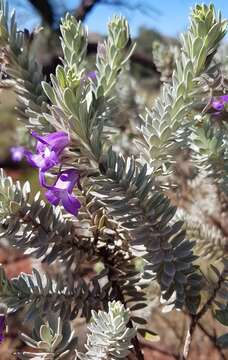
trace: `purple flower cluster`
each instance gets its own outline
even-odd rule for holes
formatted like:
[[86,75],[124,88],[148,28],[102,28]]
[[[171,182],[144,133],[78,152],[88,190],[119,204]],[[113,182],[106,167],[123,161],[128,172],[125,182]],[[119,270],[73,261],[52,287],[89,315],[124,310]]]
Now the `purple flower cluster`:
[[59,164],[60,164],[60,156],[65,148],[69,145],[70,140],[67,133],[59,131],[42,136],[32,131],[32,135],[37,141],[36,150],[35,154],[27,150],[23,147],[17,147],[11,148],[12,157],[14,161],[20,161],[25,156],[30,165],[39,169],[39,179],[41,186],[47,189],[45,194],[47,199],[52,205],[56,206],[60,204],[64,207],[66,211],[76,216],[81,206],[80,202],[73,194],[74,185],[79,185],[80,173],[75,169],[69,169],[58,173],[56,179],[52,185],[47,185],[45,177],[46,171]]
[[43,136],[38,135],[36,132],[32,132],[32,136],[36,138],[37,142],[36,150],[36,154],[27,152],[26,156],[31,166],[39,168],[39,177],[41,185],[47,189],[45,194],[47,199],[52,205],[56,206],[60,204],[64,207],[66,211],[76,216],[81,206],[79,201],[72,193],[76,184],[79,185],[79,180],[80,176],[78,171],[75,169],[70,169],[60,172],[52,185],[47,185],[45,178],[45,172],[60,163],[60,156],[63,151],[69,144],[70,140],[67,133],[59,131]]
[[82,80],[81,78],[82,82],[86,82],[90,81],[94,83],[95,82],[97,81],[97,72],[95,71],[90,71],[86,73],[85,74],[82,78]]
[[4,339],[4,334],[6,327],[6,315],[2,314],[0,314],[0,343],[2,343]]
[[75,169],[69,169],[59,173],[55,181],[51,186],[46,184],[44,172],[40,172],[40,178],[41,184],[48,190],[45,194],[47,199],[52,205],[56,206],[61,203],[65,210],[73,215],[77,215],[79,209],[80,209],[81,205],[79,201],[72,193],[75,185],[79,185],[79,181],[80,177],[79,172]]
[[22,146],[17,146],[15,147],[11,147],[10,151],[11,153],[12,160],[15,162],[20,162],[23,158],[25,155],[26,149]]
[[213,98],[211,104],[211,105],[216,111],[221,112],[223,109],[224,111],[225,104],[228,103],[228,95],[222,95],[224,96],[220,96],[216,98]]
[[64,132],[55,132],[48,135],[42,136],[38,135],[36,132],[32,132],[32,136],[37,140],[36,153],[35,155],[30,152],[26,152],[27,159],[31,166],[39,168],[43,172],[44,172],[50,169],[55,165],[59,164],[59,157],[62,152],[67,145],[69,145],[69,139],[68,135]]
[[97,79],[97,75],[96,71],[89,71],[86,75],[87,78],[93,81],[96,81]]

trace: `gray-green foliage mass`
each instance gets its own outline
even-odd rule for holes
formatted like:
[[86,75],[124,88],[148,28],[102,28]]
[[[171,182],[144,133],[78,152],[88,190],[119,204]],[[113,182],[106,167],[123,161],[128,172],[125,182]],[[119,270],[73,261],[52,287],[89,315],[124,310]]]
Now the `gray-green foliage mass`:
[[65,359],[76,359],[75,348],[77,344],[77,339],[72,332],[71,327],[69,323],[65,321],[63,325],[60,317],[58,317],[53,313],[49,313],[49,315],[44,319],[37,317],[34,324],[34,328],[33,333],[31,338],[25,334],[21,333],[21,339],[29,346],[36,349],[33,353],[29,352],[23,352],[17,354],[18,359],[24,360],[27,359],[31,359],[35,360],[38,359],[43,360],[48,359],[52,360]]
[[[118,98],[114,102],[115,88],[119,77],[134,49],[134,45],[129,49],[130,38],[128,22],[121,16],[114,16],[109,23],[107,39],[98,45],[96,62],[92,70],[88,68],[87,57],[88,34],[83,25],[68,13],[61,23],[62,64],[58,66],[48,83],[43,77],[41,68],[36,62],[23,33],[18,32],[14,15],[9,19],[7,6],[1,0],[0,13],[0,40],[3,58],[7,59],[6,70],[15,81],[15,87],[20,96],[19,116],[27,128],[46,134],[52,131],[63,131],[70,135],[70,145],[61,158],[61,169],[72,167],[80,172],[81,184],[77,192],[80,197],[81,208],[77,219],[46,203],[38,195],[31,197],[28,183],[22,185],[15,183],[1,171],[0,180],[0,235],[9,245],[30,253],[48,264],[57,263],[63,273],[55,278],[35,270],[31,275],[22,274],[10,281],[2,268],[0,272],[0,298],[12,312],[25,306],[28,319],[35,319],[33,337],[21,336],[25,342],[41,351],[41,355],[26,353],[18,354],[19,358],[62,359],[77,351],[76,340],[71,340],[70,320],[81,317],[90,323],[85,354],[78,353],[80,359],[125,359],[130,348],[138,358],[140,351],[136,332],[145,333],[147,320],[137,315],[137,311],[147,306],[146,289],[153,280],[160,286],[160,299],[170,309],[175,308],[186,311],[195,321],[211,308],[219,321],[227,308],[227,264],[224,258],[222,271],[212,266],[213,280],[202,278],[197,248],[201,237],[205,238],[207,232],[187,224],[187,237],[182,221],[175,221],[176,209],[164,193],[164,176],[173,173],[178,151],[189,149],[196,173],[202,170],[216,181],[220,192],[227,188],[227,126],[212,128],[210,114],[205,112],[205,105],[214,94],[216,75],[210,89],[205,90],[202,86],[202,79],[215,73],[219,66],[213,58],[220,43],[226,33],[226,23],[212,5],[197,5],[192,11],[190,29],[182,36],[180,54],[177,59],[171,82],[164,84],[161,93],[152,109],[147,109],[136,141],[139,148],[139,156],[132,156],[115,150],[112,135],[119,129],[112,117]],[[98,270],[92,279],[84,279],[82,272],[84,262],[97,265]],[[139,259],[143,265],[139,271],[135,265]],[[48,316],[52,311],[58,315],[53,319]],[[201,290],[207,293],[207,299],[201,297]],[[95,74],[95,79],[89,76],[89,69]]]
[[108,303],[109,309],[108,313],[100,311],[97,314],[94,310],[92,313],[92,321],[88,328],[90,332],[88,336],[86,348],[87,348],[86,354],[78,354],[81,360],[99,360],[104,359],[111,360],[124,359],[128,355],[130,347],[132,349],[131,341],[136,333],[136,329],[127,327],[130,317],[129,311],[125,309],[123,305],[119,302]]

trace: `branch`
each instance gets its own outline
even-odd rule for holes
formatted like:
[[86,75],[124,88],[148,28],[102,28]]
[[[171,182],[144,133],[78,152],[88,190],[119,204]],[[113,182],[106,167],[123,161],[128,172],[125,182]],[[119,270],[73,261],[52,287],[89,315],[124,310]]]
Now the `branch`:
[[[137,304],[144,304],[141,302],[145,301],[143,292],[139,290],[139,284],[137,287],[135,286],[136,282],[135,273],[135,268],[134,263],[130,257],[128,261],[125,255],[123,258],[123,253],[120,248],[118,252],[118,247],[113,243],[114,250],[106,246],[100,248],[100,255],[103,263],[104,263],[107,270],[107,276],[109,281],[112,285],[113,298],[119,301],[123,304],[125,309],[129,309],[131,312],[131,306],[128,304],[137,299]],[[131,340],[137,360],[144,360],[144,358],[139,341],[136,334]],[[134,327],[132,320],[135,319],[131,316],[128,321],[127,326],[133,330]]]
[[218,352],[221,357],[222,360],[226,360],[226,357],[222,351],[221,347],[217,344],[217,340],[216,336],[211,335],[204,327],[199,321],[197,325],[203,333],[207,336],[212,343],[215,348],[216,348]]
[[92,279],[88,284],[84,279],[80,278],[77,281],[68,275],[68,281],[67,285],[60,275],[56,281],[50,277],[47,273],[41,273],[34,268],[31,275],[22,273],[17,277],[10,280],[6,275],[4,269],[0,266],[0,299],[5,304],[13,311],[15,311],[21,308],[25,308],[26,312],[25,320],[32,319],[38,312],[40,316],[47,314],[51,311],[56,312],[60,312],[62,318],[75,319],[78,315],[81,317],[85,317],[87,322],[90,318],[92,309],[102,309],[102,303],[105,289],[101,288],[97,279]]
[[186,360],[187,360],[189,354],[191,342],[192,342],[193,334],[195,330],[197,323],[195,320],[194,316],[191,316],[191,320],[190,324],[185,341],[183,353],[183,359]]
[[92,11],[95,6],[99,4],[103,4],[113,6],[120,8],[120,7],[133,11],[137,10],[139,12],[145,15],[150,16],[152,12],[153,13],[160,14],[160,13],[157,8],[154,7],[148,4],[143,3],[140,1],[135,1],[131,5],[129,1],[125,0],[81,0],[80,4],[79,5],[74,12],[74,15],[78,21],[79,20],[84,21],[88,14]]
[[49,1],[47,0],[43,1],[37,0],[29,0],[29,1],[35,8],[42,17],[45,23],[46,23],[50,26],[52,26],[54,22],[54,13],[53,8]]
[[151,342],[147,341],[143,339],[140,339],[139,344],[142,346],[140,347],[145,347],[150,349],[163,355],[171,357],[177,360],[180,358],[178,354],[171,352],[170,352],[167,350],[160,348],[156,346]]
[[215,287],[211,296],[201,309],[197,314],[191,314],[190,317],[190,324],[185,341],[183,353],[183,356],[184,360],[187,360],[189,353],[193,335],[200,319],[203,317],[211,306],[217,295],[218,291],[219,291],[224,280],[222,273],[221,276],[218,281],[217,286]]
[[84,21],[87,16],[98,3],[101,3],[101,0],[82,0],[79,5],[74,12],[74,14],[73,14],[77,20],[79,20]]
[[[144,360],[144,358],[139,341],[136,334],[132,339],[132,344],[134,348],[136,356],[137,356],[137,360]],[[119,300],[120,300],[123,305],[124,303],[124,307],[126,307],[126,302],[123,295],[120,287],[118,283],[116,282],[115,284],[113,281],[113,288],[115,285],[117,292],[117,296]],[[129,318],[128,326],[133,329],[134,327],[131,319]]]

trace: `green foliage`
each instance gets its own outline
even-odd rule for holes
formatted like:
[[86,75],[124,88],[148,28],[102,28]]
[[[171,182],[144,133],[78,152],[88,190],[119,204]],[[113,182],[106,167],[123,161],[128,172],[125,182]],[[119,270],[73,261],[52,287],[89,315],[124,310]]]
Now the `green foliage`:
[[199,220],[194,220],[188,215],[182,212],[180,217],[183,222],[184,220],[186,231],[186,237],[190,240],[195,242],[194,252],[201,258],[203,257],[207,259],[220,260],[227,256],[227,240],[223,233],[217,227],[213,225],[209,225]]
[[228,307],[226,304],[226,307],[224,309],[220,310],[216,310],[215,315],[216,319],[222,324],[225,326],[228,326]]
[[3,268],[0,268],[0,298],[3,303],[7,304],[10,309],[14,311],[23,307],[26,306],[26,320],[31,320],[39,314],[41,316],[49,313],[50,311],[59,312],[62,319],[66,318],[74,319],[80,312],[80,315],[88,320],[90,319],[92,309],[102,307],[102,299],[106,292],[101,293],[98,281],[95,279],[89,285],[82,279],[76,280],[69,277],[67,283],[60,278],[56,281],[50,278],[49,274],[40,274],[38,270],[34,269],[32,275],[22,273],[16,278],[9,280],[6,276]]
[[222,267],[219,268],[211,264],[208,270],[208,273],[206,277],[207,281],[208,291],[208,298],[205,307],[206,310],[211,309],[214,311],[216,319],[220,322],[220,320],[224,319],[225,312],[227,311],[227,306],[228,292],[227,288],[228,282],[228,263],[226,257],[223,261]]
[[[52,116],[46,116],[47,120],[58,129],[67,131],[69,126],[73,138],[77,136],[80,143],[80,149],[87,162],[91,164],[95,172],[94,181],[88,185],[94,186],[93,193],[97,198],[100,191],[102,198],[108,194],[108,202],[104,204],[109,208],[113,203],[115,209],[109,214],[120,221],[120,217],[125,220],[121,226],[129,232],[131,238],[133,233],[130,229],[134,228],[135,241],[146,248],[148,265],[150,269],[155,271],[156,277],[161,286],[164,298],[168,299],[173,295],[172,301],[180,308],[185,303],[186,295],[191,285],[186,286],[188,276],[196,271],[192,263],[195,259],[192,253],[194,243],[184,242],[184,234],[181,230],[181,224],[172,227],[166,226],[175,213],[175,209],[169,206],[169,200],[154,190],[154,180],[147,173],[151,170],[140,166],[132,159],[123,158],[111,150],[107,152],[107,146],[104,119],[100,118],[100,104],[102,99],[102,109],[110,103],[108,95],[117,80],[116,74],[127,60],[123,50],[129,40],[129,31],[126,22],[120,17],[116,17],[109,23],[109,32],[107,41],[98,49],[97,60],[97,82],[88,81],[87,85],[82,86],[82,82],[73,90],[69,88],[67,78],[61,82],[62,75],[67,73],[67,62],[60,72],[58,67],[56,71],[56,77],[52,77],[52,85],[42,84],[53,103],[51,108]],[[114,199],[122,192],[121,204],[117,201],[112,202],[112,196]],[[180,258],[181,263],[176,269],[176,251]],[[104,79],[110,79],[112,85],[102,83]],[[135,192],[139,198],[136,203]],[[198,304],[198,295],[194,300]],[[187,263],[183,266],[182,258]],[[175,236],[178,240],[172,242]],[[145,212],[145,217],[141,214]],[[130,192],[126,193],[127,188]]]
[[33,201],[29,202],[30,187],[28,182],[21,186],[19,182],[13,184],[11,177],[6,177],[3,171],[0,172],[0,212],[1,228],[0,237],[8,240],[11,245],[19,248],[24,251],[28,251],[38,258],[42,257],[45,262],[51,263],[58,258],[64,259],[66,265],[70,266],[73,261],[91,256],[91,252],[89,244],[90,237],[78,235],[72,221],[64,219],[62,214],[60,208],[54,208],[40,200],[40,196],[39,192],[34,198]]
[[136,334],[136,329],[128,327],[130,316],[129,311],[125,309],[121,303],[114,301],[108,304],[109,309],[108,313],[101,311],[98,312],[92,311],[92,321],[88,328],[90,332],[87,339],[87,344],[86,346],[87,350],[86,354],[78,354],[80,360],[100,360],[105,359],[110,360],[125,359],[128,354],[130,349],[132,348],[131,341]]
[[[65,20],[62,20],[61,30],[63,35],[62,44],[64,55],[63,66],[58,66],[56,70],[56,76],[51,77],[52,86],[43,81],[43,88],[52,103],[52,117],[47,114],[37,114],[37,118],[41,123],[44,118],[53,126],[57,129],[61,129],[66,131],[70,127],[71,136],[77,143],[80,147],[81,155],[85,155],[91,159],[99,160],[102,150],[103,139],[100,137],[105,120],[107,111],[103,104],[104,100],[109,98],[117,80],[117,75],[133,51],[133,47],[126,57],[126,47],[129,40],[129,32],[128,25],[125,19],[121,17],[116,17],[109,23],[109,34],[107,40],[103,44],[99,44],[98,48],[96,66],[96,81],[94,82],[88,78],[83,63],[83,58],[85,54],[87,42],[86,34],[81,24],[76,25],[74,21],[67,15]],[[72,25],[68,25],[71,21]],[[73,29],[76,33],[72,33]]]
[[188,31],[182,38],[181,44],[182,46],[180,55],[176,63],[176,69],[174,72],[171,85],[164,84],[160,97],[156,101],[154,108],[151,110],[147,109],[147,114],[144,118],[144,124],[141,130],[143,136],[145,140],[145,144],[142,143],[142,151],[144,151],[146,160],[150,163],[154,170],[164,174],[171,170],[172,163],[175,163],[175,159],[178,149],[182,148],[186,148],[189,143],[188,137],[190,137],[189,132],[194,114],[194,98],[203,91],[198,85],[197,79],[207,70],[217,49],[221,40],[226,35],[226,21],[221,19],[221,13],[217,16],[213,6],[197,5],[192,14],[191,21],[191,25]]
[[17,354],[17,358],[22,360],[29,359],[41,359],[39,360],[51,359],[55,360],[62,359],[69,359],[72,354],[71,359],[76,359],[75,348],[77,344],[77,338],[73,337],[73,333],[70,326],[69,322],[65,321],[63,324],[60,317],[53,313],[49,313],[44,320],[38,317],[34,320],[34,327],[32,337],[30,337],[22,333],[20,337],[30,348],[36,349],[35,352],[28,352],[28,351]]
[[[127,248],[124,252],[118,244],[119,236],[126,242],[123,231],[120,235],[114,226],[113,230],[106,221],[106,217],[99,214],[99,207],[94,219],[90,219],[84,212],[84,229],[70,221],[63,218],[60,209],[54,209],[36,197],[30,205],[28,201],[29,195],[28,183],[21,189],[19,182],[13,184],[11,178],[5,176],[2,171],[1,186],[1,193],[4,201],[1,202],[2,214],[4,210],[4,221],[2,221],[2,228],[1,237],[6,239],[11,245],[24,250],[50,264],[60,258],[67,270],[67,283],[59,277],[57,284],[49,278],[37,281],[35,273],[32,278],[24,274],[16,280],[24,285],[24,276],[30,287],[33,281],[40,284],[40,288],[37,294],[27,287],[18,298],[18,292],[6,293],[2,295],[7,303],[16,308],[28,303],[31,305],[31,309],[27,307],[28,317],[36,311],[45,312],[49,307],[52,309],[61,308],[61,314],[73,317],[77,316],[79,309],[88,319],[94,306],[99,308],[106,297],[111,298],[116,294],[117,289],[112,285],[112,281],[117,282],[124,291],[129,303],[135,299],[143,305],[144,295],[137,283],[139,279],[134,267],[134,259]],[[80,264],[86,261],[93,261],[98,260],[104,262],[106,269],[97,276],[87,285],[85,281],[72,274],[70,269],[73,263],[74,272],[80,269]],[[110,270],[110,280],[107,284],[105,279]],[[104,278],[105,286],[99,284],[100,278]],[[94,231],[86,228],[86,215],[89,227]],[[8,281],[9,289],[11,288]],[[95,296],[97,300],[93,300]]]
[[227,142],[227,126],[222,127],[218,128],[212,127],[210,119],[204,119],[204,123],[203,127],[194,132],[192,139],[193,158],[197,167],[200,169],[207,171],[208,175],[209,176],[214,178],[221,191],[228,193],[228,180],[227,173],[228,165]]
[[[131,245],[133,249],[145,250],[145,258],[147,262],[145,276],[151,278],[155,277],[161,286],[163,296],[167,301],[172,295],[172,300],[178,308],[185,304],[186,297],[191,293],[191,278],[195,284],[197,277],[200,282],[200,276],[194,276],[195,268],[192,263],[196,258],[193,254],[192,249],[195,244],[186,240],[184,231],[181,228],[183,223],[178,222],[171,226],[169,222],[175,213],[176,209],[170,205],[170,201],[165,196],[154,189],[154,180],[147,172],[147,166],[141,167],[135,163],[134,159],[129,160],[117,155],[111,150],[107,154],[106,161],[102,163],[102,170],[103,176],[99,179],[95,179],[95,184],[99,186],[96,190],[95,194],[110,210],[110,215],[114,216],[120,222],[122,227],[126,228],[130,233],[132,238]],[[195,291],[195,297],[194,301],[197,302],[198,295]],[[200,284],[201,283],[197,283],[198,289],[200,289]]]
[[[55,279],[34,269],[32,275],[22,274],[9,281],[2,268],[0,272],[0,299],[13,311],[25,306],[27,318],[44,317],[50,312],[57,312],[61,318],[54,323],[37,321],[32,339],[23,335],[24,340],[42,352],[43,359],[59,359],[68,356],[67,350],[71,350],[69,325],[61,324],[61,320],[83,317],[90,322],[87,343],[87,353],[77,355],[82,359],[125,359],[133,343],[137,354],[136,324],[145,325],[147,320],[134,313],[147,305],[145,290],[153,280],[160,286],[161,301],[170,308],[184,309],[196,322],[207,310],[212,309],[220,322],[227,318],[223,313],[227,306],[227,264],[225,260],[223,270],[211,265],[209,277],[202,278],[199,258],[195,254],[202,239],[204,255],[212,254],[211,246],[217,237],[213,234],[208,235],[201,224],[195,228],[187,223],[187,237],[181,221],[174,221],[176,209],[163,193],[164,183],[158,175],[171,175],[179,150],[191,149],[191,157],[198,172],[202,171],[218,180],[218,185],[226,185],[227,172],[226,125],[213,128],[210,116],[203,107],[205,98],[200,99],[205,92],[201,79],[219,69],[219,65],[212,64],[212,59],[226,31],[226,23],[212,6],[198,5],[193,9],[190,28],[182,38],[182,46],[170,84],[165,84],[153,109],[147,111],[138,141],[141,152],[134,157],[115,150],[112,136],[116,126],[112,121],[114,91],[118,78],[134,48],[128,49],[130,39],[128,23],[125,18],[115,15],[109,23],[107,39],[98,46],[94,78],[89,77],[86,57],[88,36],[82,24],[67,13],[61,24],[63,59],[49,83],[43,80],[42,71],[36,64],[30,52],[24,34],[18,35],[14,15],[8,27],[7,9],[1,2],[0,37],[3,50],[10,60],[7,70],[20,86],[23,105],[21,109],[27,126],[46,133],[53,131],[64,131],[70,135],[70,147],[62,154],[60,170],[71,167],[80,171],[81,180],[80,195],[81,207],[78,219],[74,219],[40,200],[38,195],[31,199],[28,183],[23,186],[15,183],[2,172],[0,178],[0,214],[1,236],[13,246],[31,253],[49,264],[57,260],[65,273]],[[85,262],[96,264],[99,269],[92,279],[85,280],[81,271]],[[135,269],[135,264],[138,259],[144,263],[140,271]],[[37,356],[25,353],[19,356],[23,359]],[[206,293],[206,299],[201,297],[201,289]],[[138,331],[145,334],[147,330],[139,327]],[[170,184],[172,189],[173,179],[169,177]],[[166,50],[162,48],[159,59]],[[209,238],[210,246],[204,246]]]
[[228,334],[225,334],[217,338],[217,345],[222,348],[228,348]]
[[[33,53],[29,44],[29,39],[24,32],[18,31],[14,12],[9,19],[9,12],[7,3],[3,0],[0,1],[0,43],[2,48],[1,55],[5,64],[7,73],[16,81],[16,85],[15,89],[18,95],[19,104],[18,111],[20,118],[27,122],[28,117],[32,118],[34,112],[38,112],[47,111],[47,105],[46,103],[47,99],[42,89],[41,82],[43,78],[42,68],[36,61]],[[34,118],[31,122],[31,127],[34,127],[42,129],[42,124],[36,122]]]
[[[215,315],[216,320],[217,320],[223,325],[227,327],[228,325],[228,307],[226,303],[226,306],[219,310],[216,310]],[[222,348],[227,348],[228,346],[228,334],[226,334],[219,336],[217,339],[217,345]],[[227,300],[227,297],[226,298]]]
[[126,19],[120,16],[114,16],[110,22],[108,26],[108,37],[106,41],[98,46],[97,59],[98,83],[96,93],[98,98],[102,95],[105,97],[109,96],[117,80],[117,76],[120,71],[131,55],[134,49],[134,45],[126,57],[125,52],[126,48],[130,40],[129,33],[129,27]]
[[87,37],[87,33],[84,27],[81,22],[77,22],[74,17],[67,14],[62,20],[60,27],[61,33],[61,41],[64,57],[64,62],[68,69],[67,77],[70,79],[71,74],[74,78],[78,73],[78,83],[80,79],[79,74],[80,66],[83,66],[85,59],[87,48],[87,44],[88,40]]

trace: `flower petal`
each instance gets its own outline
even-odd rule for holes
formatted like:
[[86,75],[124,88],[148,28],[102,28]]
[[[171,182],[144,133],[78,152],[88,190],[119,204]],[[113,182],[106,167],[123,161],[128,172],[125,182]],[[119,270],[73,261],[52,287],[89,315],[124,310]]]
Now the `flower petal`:
[[0,344],[4,339],[4,333],[6,326],[6,316],[4,314],[0,314]]
[[60,197],[58,193],[50,189],[51,190],[48,190],[45,194],[45,195],[47,199],[51,204],[55,206],[59,205],[60,199]]
[[57,189],[64,190],[71,194],[76,184],[78,184],[80,176],[78,170],[74,169],[69,169],[60,173],[56,182],[55,186]]
[[32,167],[36,167],[42,169],[40,170],[45,171],[51,168],[59,163],[59,160],[57,154],[53,151],[49,152],[49,154],[32,154],[31,152],[27,151],[25,154],[27,160]]
[[62,204],[65,210],[73,215],[77,216],[78,212],[79,208],[80,210],[81,205],[80,201],[74,196],[66,192],[62,193],[61,194],[61,198]]
[[52,150],[59,154],[62,152],[65,147],[69,145],[69,135],[66,133],[62,131],[50,133],[50,134],[42,136],[33,131],[32,136],[36,138],[38,140],[37,147],[36,149],[38,153],[43,152],[44,152],[46,146],[47,146]]
[[90,71],[86,73],[84,78],[87,79],[91,79],[89,80],[96,81],[97,79],[97,75],[96,71]]
[[12,160],[16,162],[20,162],[23,158],[25,154],[25,150],[26,151],[24,147],[22,146],[17,146],[15,147],[11,147],[10,152],[11,152]]
[[50,186],[46,183],[45,172],[41,170],[39,172],[39,181],[41,186],[48,189],[49,187]]
[[61,202],[66,211],[76,216],[78,213],[78,211],[81,206],[80,202],[72,193],[76,183],[79,183],[80,173],[75,169],[68,169],[59,173],[56,180],[52,185],[47,185],[45,177],[45,171],[40,170],[39,174],[39,178],[40,184],[48,190],[45,194],[47,199],[52,205],[57,206]]
[[220,96],[220,97],[223,101],[224,103],[228,102],[228,95],[222,95],[224,96]]
[[219,100],[215,100],[212,102],[212,106],[215,110],[219,111],[223,110],[224,106],[224,103]]
[[211,104],[214,109],[218,111],[222,111],[224,108],[224,106],[227,102],[228,104],[228,95],[224,95],[217,97],[212,100]]

